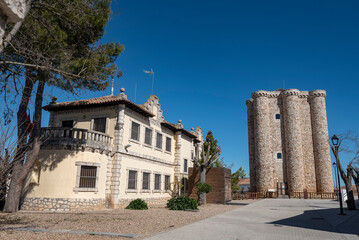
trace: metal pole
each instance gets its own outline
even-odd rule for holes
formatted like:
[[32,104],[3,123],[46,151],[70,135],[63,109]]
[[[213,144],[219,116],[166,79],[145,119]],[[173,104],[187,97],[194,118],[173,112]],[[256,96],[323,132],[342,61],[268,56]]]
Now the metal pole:
[[338,186],[339,190],[339,194],[340,210],[340,214],[338,215],[346,215],[343,212],[343,205],[341,189],[340,182],[339,170],[338,159],[338,146],[335,146],[335,154],[337,169]]
[[[153,96],[154,84],[154,72],[152,71],[153,72],[152,75],[152,94]],[[151,68],[151,70],[152,70],[152,69]]]

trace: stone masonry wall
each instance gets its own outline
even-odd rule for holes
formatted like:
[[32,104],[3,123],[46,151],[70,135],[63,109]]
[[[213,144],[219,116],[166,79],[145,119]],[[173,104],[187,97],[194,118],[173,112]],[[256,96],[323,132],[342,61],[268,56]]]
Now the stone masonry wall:
[[[80,211],[89,211],[105,209],[106,207],[106,200],[101,198],[87,199],[60,198],[25,198],[20,210],[33,211],[44,211],[57,212]],[[161,205],[164,206],[170,198],[166,197],[164,198],[149,198],[143,199],[148,205],[149,207]],[[115,208],[125,208],[132,200],[136,200],[134,199],[119,199],[118,204]]]
[[80,199],[58,198],[25,198],[20,210],[39,211],[81,211],[98,210],[103,208],[105,204],[105,199],[100,198],[90,199]]
[[[276,187],[277,182],[287,182],[290,191],[298,191],[302,192],[305,189],[312,192],[333,192],[329,142],[328,141],[328,133],[325,100],[326,93],[322,90],[317,90],[309,92],[292,89],[283,90],[283,89],[271,92],[262,90],[252,93],[252,99],[246,101],[248,120],[248,134],[249,152],[251,187],[251,191],[263,192]],[[277,153],[282,153],[282,159],[277,159]],[[275,118],[275,114],[280,114],[280,120]]]

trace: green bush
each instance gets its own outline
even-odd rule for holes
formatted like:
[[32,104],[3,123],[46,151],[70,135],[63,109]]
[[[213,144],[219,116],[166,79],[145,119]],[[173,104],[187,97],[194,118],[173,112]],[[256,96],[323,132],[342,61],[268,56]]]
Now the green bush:
[[196,184],[198,194],[199,193],[208,193],[212,191],[212,186],[210,184],[198,182]]
[[196,200],[188,197],[176,197],[169,200],[168,200],[167,204],[167,208],[168,208],[171,210],[197,210],[198,208],[198,204]]
[[129,205],[125,208],[127,209],[138,210],[147,210],[148,208],[148,206],[146,202],[138,198],[138,199],[131,201]]

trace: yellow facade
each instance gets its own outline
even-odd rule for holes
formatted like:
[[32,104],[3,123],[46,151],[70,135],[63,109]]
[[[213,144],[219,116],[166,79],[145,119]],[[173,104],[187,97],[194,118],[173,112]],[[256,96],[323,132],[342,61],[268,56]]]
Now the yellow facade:
[[[162,200],[170,198],[170,193],[165,186],[165,178],[169,178],[171,183],[188,175],[184,165],[187,160],[187,168],[193,166],[192,159],[196,154],[194,149],[200,149],[203,139],[201,129],[197,127],[196,131],[186,131],[180,120],[178,124],[169,124],[164,119],[158,98],[152,95],[145,105],[140,106],[128,101],[123,92],[118,96],[107,96],[105,105],[103,98],[92,99],[96,104],[84,107],[79,102],[69,102],[78,104],[78,107],[68,107],[70,103],[52,103],[44,108],[50,112],[49,128],[43,128],[43,137],[44,141],[38,159],[40,164],[33,170],[24,193],[26,197],[22,209],[60,211],[94,209],[104,207],[121,207],[125,205],[131,200],[138,198],[143,199],[150,203],[156,203]],[[104,132],[94,132],[94,118],[103,118],[105,122]],[[85,175],[86,169],[92,169],[92,174],[96,174],[96,186],[86,187],[82,186],[88,177],[93,185],[94,177]],[[151,144],[145,144],[145,136],[146,128],[152,130]],[[144,179],[144,173],[149,174],[149,189],[143,189]],[[134,121],[137,135],[139,139],[132,139],[131,133]],[[156,147],[157,133],[162,137],[162,148]],[[73,121],[73,128],[63,128],[64,121]],[[155,183],[155,175],[160,175],[160,180]],[[170,149],[166,149],[166,142],[170,140]],[[155,189],[155,184],[160,185],[160,189]],[[132,178],[135,171],[136,177]]]

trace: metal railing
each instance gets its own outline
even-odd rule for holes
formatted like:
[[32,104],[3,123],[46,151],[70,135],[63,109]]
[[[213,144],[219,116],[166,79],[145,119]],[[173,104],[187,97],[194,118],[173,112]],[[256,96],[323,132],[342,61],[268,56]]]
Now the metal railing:
[[54,144],[76,146],[81,146],[97,148],[103,149],[107,149],[111,148],[112,144],[112,137],[111,137],[104,133],[91,130],[76,128],[51,127],[50,127],[46,127],[41,129],[41,139],[44,145],[49,145]]

